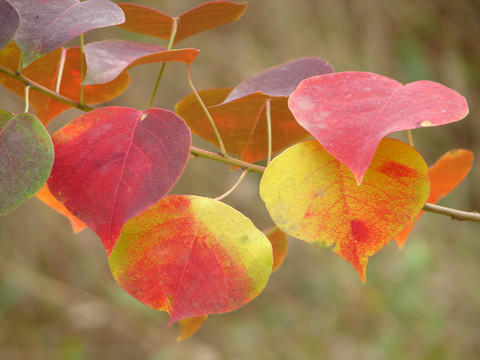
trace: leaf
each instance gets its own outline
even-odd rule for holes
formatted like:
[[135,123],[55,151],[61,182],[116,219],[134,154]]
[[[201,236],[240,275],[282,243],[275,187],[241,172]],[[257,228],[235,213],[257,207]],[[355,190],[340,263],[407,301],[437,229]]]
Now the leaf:
[[[473,154],[471,151],[463,149],[458,149],[454,150],[451,150],[446,153],[434,164],[429,168],[430,184],[430,193],[427,202],[433,204],[437,203],[440,199],[450,193],[466,176],[470,171],[473,161]],[[402,248],[412,229],[424,211],[421,211],[414,221],[400,232],[395,238],[398,246]]]
[[[230,92],[232,88],[217,88],[198,91],[200,96],[207,107],[219,131],[228,153],[239,155],[243,161],[254,162],[261,160],[267,157],[268,150],[267,145],[267,123],[264,109],[266,100],[270,97],[257,93],[226,103],[222,103]],[[271,101],[272,133],[272,152],[276,153],[293,144],[310,136],[295,120],[288,109],[286,98],[276,98]],[[191,94],[177,103],[175,110],[178,115],[184,119],[194,134],[218,146],[218,142],[211,126],[194,94]]]
[[248,218],[226,204],[211,199],[195,196],[178,195],[166,197],[149,209],[126,223],[117,244],[109,258],[109,262],[113,276],[123,289],[138,300],[154,309],[168,312],[170,316],[170,324],[180,320],[236,310],[256,297],[266,285],[272,268],[272,250],[269,242],[263,233],[258,230]]
[[20,23],[20,16],[16,10],[8,1],[4,0],[0,0],[0,25],[1,23],[0,32],[0,49],[6,46],[12,39]]
[[[227,1],[211,1],[195,7],[179,16],[176,35],[173,44],[201,32],[238,20],[243,14],[247,5],[246,3],[239,4]],[[119,5],[125,13],[126,21],[118,27],[128,30],[164,39],[170,39],[173,26],[174,18],[154,9],[134,4],[123,3]]]
[[145,210],[166,195],[176,182],[184,170],[188,158],[191,139],[190,132],[183,120],[170,111],[154,108],[142,111],[124,107],[105,107],[87,113],[77,118],[55,133],[52,138],[55,148],[55,162],[48,183],[50,191],[73,214],[95,231],[103,241],[107,254],[110,254],[125,222]]
[[288,252],[288,239],[287,235],[276,226],[273,226],[263,231],[266,235],[272,246],[273,252],[273,265],[272,272],[278,269],[282,264]]
[[35,196],[44,203],[50,207],[66,217],[70,220],[72,227],[74,233],[78,233],[85,229],[86,225],[80,220],[73,215],[72,215],[70,211],[53,196],[48,188],[46,183],[36,194]]
[[181,320],[179,320],[179,322],[181,329],[181,334],[177,337],[177,341],[185,340],[186,339],[190,337],[195,333],[197,332],[199,328],[203,325],[204,321],[208,318],[208,314],[203,316],[189,318]]
[[456,92],[440,84],[429,81],[418,81],[404,85],[392,79],[376,74],[361,72],[343,72],[313,77],[302,81],[289,98],[289,107],[298,122],[316,138],[329,153],[349,168],[353,173],[358,184],[362,182],[363,177],[374,155],[379,142],[386,135],[396,131],[448,124],[461,119],[467,115],[468,111],[466,100]]
[[81,2],[77,0],[35,0],[31,1],[19,0],[9,0],[19,13],[21,18],[20,25],[13,39],[21,50],[24,57],[23,66],[25,67],[37,59],[59,47],[65,43],[90,30],[119,24],[125,21],[124,15],[121,9],[109,0],[90,0]]
[[[66,49],[61,47],[51,52],[27,67],[23,71],[23,75],[48,89],[55,91],[63,51],[65,51],[65,61],[59,93],[75,101],[80,101],[80,85],[81,81],[80,62],[80,47],[74,47]],[[96,104],[106,102],[118,96],[126,90],[130,81],[129,75],[125,72],[109,83],[98,85],[88,85],[84,87],[86,104]],[[71,107],[37,91],[30,91],[30,103],[39,119],[46,125],[54,118]],[[17,69],[20,53],[18,48],[13,42],[0,51],[0,63],[5,67],[13,71]],[[0,74],[0,83],[13,92],[23,98],[25,85],[21,82],[6,75]]]
[[282,96],[287,97],[295,90],[300,82],[305,79],[317,75],[327,74],[333,72],[333,66],[323,59],[314,57],[309,57],[293,60],[284,64],[273,67],[256,74],[247,80],[236,86],[224,101],[225,103],[258,92],[274,97]]
[[385,138],[381,142],[361,186],[357,185],[351,173],[345,166],[328,154],[322,146],[314,140],[295,145],[276,157],[267,167],[260,184],[260,194],[272,218],[278,227],[289,235],[318,246],[327,247],[346,260],[354,267],[364,283],[368,259],[394,238],[399,231],[411,222],[425,204],[429,191],[428,168],[419,153],[408,145],[396,140]]
[[99,84],[111,81],[121,74],[124,70],[143,64],[165,62],[183,62],[189,64],[195,59],[199,52],[197,49],[180,49],[170,50],[154,45],[125,40],[106,40],[88,44],[84,47],[88,70],[83,84]]
[[53,164],[54,155],[52,142],[48,133],[40,121],[32,115],[26,114],[15,115],[0,110],[0,163],[0,215],[6,214],[19,206],[33,196],[46,182]]

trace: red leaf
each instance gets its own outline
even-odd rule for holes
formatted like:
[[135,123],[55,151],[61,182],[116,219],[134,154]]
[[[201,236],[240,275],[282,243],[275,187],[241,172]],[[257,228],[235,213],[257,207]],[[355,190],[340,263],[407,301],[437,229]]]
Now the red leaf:
[[109,0],[90,0],[81,2],[77,0],[9,0],[19,13],[21,19],[20,26],[15,35],[14,39],[24,56],[23,66],[27,66],[35,60],[55,49],[77,36],[90,30],[119,24],[125,21],[124,15],[121,9]]
[[203,316],[213,313],[223,313],[235,310],[249,302],[258,295],[267,283],[272,267],[272,251],[270,243],[262,232],[258,230],[248,218],[226,204],[211,199],[195,196],[176,195],[167,196],[146,211],[132,219],[125,225],[117,244],[110,257],[109,262],[113,276],[126,291],[140,301],[156,310],[167,311],[170,315],[170,323],[184,319]]
[[[455,150],[451,150],[446,153],[434,164],[429,168],[430,184],[430,193],[427,202],[433,204],[437,202],[443,197],[450,193],[466,176],[470,170],[473,162],[473,154],[471,151],[463,149],[459,149]],[[402,248],[406,240],[417,221],[423,215],[424,211],[421,211],[414,221],[407,227],[400,232],[395,238],[399,248]]]
[[[66,49],[60,47],[34,62],[23,70],[23,75],[43,86],[51,90],[55,91],[56,84],[63,51],[65,51],[65,63],[59,90],[60,94],[65,96],[75,101],[80,101],[80,85],[81,81],[80,62],[80,51],[79,47],[75,47]],[[95,85],[88,85],[84,87],[86,104],[96,104],[111,100],[119,95],[128,87],[130,80],[129,75],[125,72],[111,82],[105,84]],[[71,107],[37,91],[30,91],[30,103],[36,114],[43,124],[48,124],[51,120],[64,111],[71,109]],[[18,63],[20,56],[20,51],[12,41],[9,45],[0,51],[0,63],[7,68],[14,71],[17,69]],[[25,93],[23,83],[4,74],[0,74],[0,83],[10,90],[23,98]]]
[[143,111],[122,107],[105,107],[82,115],[54,134],[52,138],[55,148],[55,161],[48,183],[51,192],[71,213],[83,221],[101,237],[108,255],[112,251],[124,223],[161,199],[176,182],[185,168],[188,157],[191,138],[189,129],[180,117],[167,110],[153,108]]
[[456,92],[440,84],[429,81],[418,81],[404,85],[392,79],[376,74],[360,72],[344,72],[313,77],[302,81],[289,98],[289,107],[298,122],[314,136],[329,153],[349,168],[353,173],[358,184],[360,184],[381,139],[386,135],[396,131],[447,124],[461,119],[467,115],[468,111],[466,100]]
[[258,92],[274,97],[282,96],[287,97],[295,90],[300,82],[305,79],[313,76],[327,74],[333,72],[333,66],[321,58],[310,57],[293,60],[284,64],[273,67],[256,74],[247,80],[236,86],[224,101],[226,103],[251,94]]
[[20,17],[18,13],[14,7],[10,3],[5,0],[0,0],[0,50],[4,47],[10,42],[14,35],[20,23]]
[[137,65],[143,64],[163,62],[183,62],[189,64],[195,59],[199,52],[197,49],[182,49],[168,50],[159,46],[124,40],[106,40],[88,44],[84,47],[88,70],[83,84],[98,84],[105,83],[114,79],[118,76],[125,70]]
[[[246,3],[240,4],[227,1],[213,1],[202,4],[182,14],[178,19],[178,26],[174,42],[174,44],[186,38],[207,30],[238,20],[243,14],[246,8]],[[174,21],[172,17],[154,9],[138,5],[125,3],[119,5],[125,13],[126,21],[118,27],[128,30],[165,39],[170,39]]]

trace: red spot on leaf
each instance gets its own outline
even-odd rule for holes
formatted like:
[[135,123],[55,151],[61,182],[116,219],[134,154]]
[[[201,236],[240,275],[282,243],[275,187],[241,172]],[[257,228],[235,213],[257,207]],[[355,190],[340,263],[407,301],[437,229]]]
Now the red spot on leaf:
[[382,173],[394,179],[398,179],[404,177],[416,177],[417,175],[417,171],[400,163],[396,162],[389,162],[385,164],[378,170]]
[[369,240],[370,232],[370,231],[367,225],[362,221],[355,219],[350,222],[351,232],[352,230],[352,235],[355,241],[360,242],[365,242]]

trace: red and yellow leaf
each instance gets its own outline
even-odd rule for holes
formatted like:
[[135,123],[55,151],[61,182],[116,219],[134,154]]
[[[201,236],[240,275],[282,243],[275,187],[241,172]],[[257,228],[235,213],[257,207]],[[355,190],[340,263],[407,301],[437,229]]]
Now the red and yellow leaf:
[[24,59],[23,64],[27,66],[37,59],[76,37],[90,30],[120,24],[126,20],[121,9],[110,0],[90,0],[81,2],[77,0],[46,0],[40,1],[8,0],[20,14],[20,25],[14,37],[15,42],[22,51]]
[[78,233],[85,229],[86,225],[80,220],[73,215],[71,213],[68,209],[53,196],[48,188],[47,183],[36,193],[36,197],[44,203],[52,208],[69,219],[74,233]]
[[52,138],[55,148],[55,160],[48,183],[50,191],[68,210],[95,231],[103,241],[107,254],[110,254],[125,222],[145,210],[166,195],[176,182],[182,173],[188,160],[191,138],[190,132],[184,121],[172,112],[166,110],[154,108],[142,111],[124,107],[105,107],[87,113],[77,118],[55,133]]
[[282,264],[288,252],[288,239],[287,235],[276,226],[273,226],[263,231],[266,235],[272,246],[273,254],[273,263],[272,272],[278,269]]
[[179,323],[181,328],[181,332],[179,336],[177,337],[177,341],[185,340],[186,339],[190,337],[199,330],[199,328],[203,325],[204,321],[208,318],[208,314],[203,316],[195,317],[179,320]]
[[14,115],[0,110],[0,216],[13,210],[33,196],[46,182],[53,164],[54,154],[52,142],[48,133],[40,121],[34,116],[30,114],[24,114]]
[[[246,3],[239,4],[227,1],[213,1],[199,5],[184,13],[178,17],[178,26],[175,38],[174,44],[186,38],[207,30],[238,20],[243,14],[246,8]],[[125,13],[126,21],[122,24],[117,26],[124,29],[164,39],[170,39],[173,26],[174,18],[159,11],[139,5],[126,3],[118,4]]]
[[303,240],[318,246],[327,247],[349,262],[355,269],[364,282],[366,278],[366,267],[369,258],[394,238],[396,234],[413,220],[425,203],[429,192],[428,168],[416,150],[408,145],[396,140],[386,138],[381,141],[363,182],[359,187],[350,171],[346,167],[333,157],[317,142],[313,140],[294,145],[275,158],[266,169],[260,184],[260,194],[272,218],[278,227],[289,235]]
[[390,78],[375,74],[362,72],[342,72],[312,77],[301,82],[289,99],[289,107],[299,123],[315,137],[329,153],[349,168],[353,173],[358,184],[360,184],[382,138],[392,132],[429,126],[444,125],[461,119],[468,114],[468,107],[465,98],[456,92],[440,84],[429,81],[417,81],[404,85]]
[[168,50],[159,46],[126,40],[106,40],[87,44],[84,49],[88,68],[86,76],[83,83],[86,85],[106,83],[113,80],[125,70],[129,69],[137,65],[152,63],[167,62],[183,62],[189,64],[195,59],[199,52],[197,49],[180,49]]
[[266,285],[272,268],[272,249],[268,240],[262,232],[258,230],[248,218],[226,204],[207,198],[179,195],[166,197],[152,207],[125,224],[120,237],[109,259],[112,274],[122,288],[138,300],[154,309],[168,312],[170,316],[170,324],[180,320],[236,310],[256,297]]
[[[265,111],[265,103],[269,96],[258,92],[227,103],[223,103],[232,88],[217,88],[198,91],[200,96],[207,107],[219,131],[228,153],[240,156],[242,160],[249,162],[256,162],[267,157],[268,150],[267,123]],[[272,136],[272,152],[276,153],[293,144],[310,136],[295,120],[288,109],[286,96],[271,100]],[[186,121],[193,133],[218,146],[217,138],[203,110],[193,93],[179,102],[175,107],[176,113]]]
[[[60,94],[76,101],[80,101],[80,86],[81,82],[80,59],[80,47],[73,47],[68,49],[60,48],[55,50],[23,69],[23,75],[50,90],[55,91],[63,51],[65,51],[65,61],[59,90]],[[125,91],[130,82],[130,76],[125,71],[114,80],[105,84],[84,86],[85,100],[87,104],[97,104],[111,100]],[[37,91],[30,91],[30,103],[36,114],[43,124],[47,124],[54,118],[71,107]],[[21,52],[13,42],[0,51],[0,64],[14,72],[17,68]],[[13,92],[23,98],[25,92],[23,83],[4,74],[0,74],[0,83]]]
[[[463,149],[458,149],[454,150],[451,150],[446,153],[434,164],[429,168],[430,184],[430,193],[427,202],[433,204],[437,202],[443,197],[450,193],[466,176],[470,171],[473,161],[473,154],[471,151]],[[421,211],[414,221],[400,232],[395,238],[399,248],[402,248],[412,229],[424,211]]]

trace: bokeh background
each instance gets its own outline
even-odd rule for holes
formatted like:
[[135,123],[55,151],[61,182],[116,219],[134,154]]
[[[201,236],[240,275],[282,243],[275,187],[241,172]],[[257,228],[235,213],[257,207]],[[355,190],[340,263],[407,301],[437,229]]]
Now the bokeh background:
[[[364,286],[350,265],[331,252],[290,238],[290,254],[259,297],[234,313],[211,316],[194,338],[176,343],[179,330],[176,324],[167,330],[168,316],[145,307],[121,290],[110,274],[105,253],[99,239],[89,229],[73,236],[68,220],[33,198],[18,209],[0,219],[0,360],[168,359],[218,360],[223,359],[436,359],[480,359],[480,225],[456,221],[434,214],[426,214],[418,224],[401,252],[392,242],[371,259],[368,267],[367,282]],[[415,145],[430,165],[447,150],[460,147],[470,149],[480,158],[480,1],[422,0],[387,1],[383,0],[253,0],[240,21],[200,34],[181,42],[178,46],[202,49],[192,68],[193,79],[198,89],[235,85],[259,71],[299,57],[316,56],[325,58],[339,71],[355,70],[379,73],[405,83],[422,79],[437,81],[460,92],[469,101],[470,115],[462,121],[448,126],[414,131]],[[173,192],[216,197],[228,189],[239,176],[224,165],[201,159],[191,160],[183,177]],[[272,223],[258,195],[259,175],[249,174],[239,188],[225,201],[250,217],[260,229]],[[144,108],[148,102],[159,65],[147,65],[130,70],[133,80],[128,92],[109,104]],[[168,64],[154,106],[170,109],[189,92],[183,64]],[[469,177],[440,204],[467,210],[480,210],[480,164],[478,158]],[[175,16],[203,2],[190,0],[138,1],[132,2],[152,7]],[[87,33],[86,42],[112,37],[120,37],[161,44],[165,42],[115,29],[103,29]],[[0,88],[0,108],[22,113],[23,101]],[[73,110],[56,119],[47,127],[53,132],[81,112]],[[207,144],[195,138],[196,146],[213,149]]]

